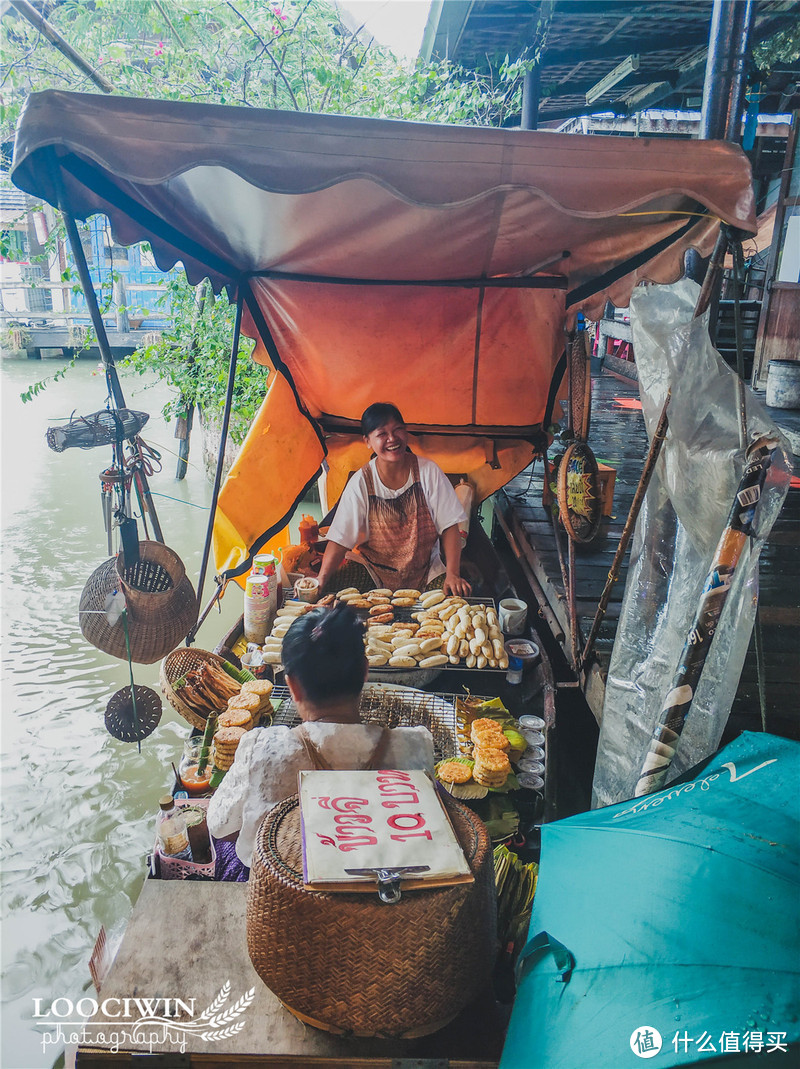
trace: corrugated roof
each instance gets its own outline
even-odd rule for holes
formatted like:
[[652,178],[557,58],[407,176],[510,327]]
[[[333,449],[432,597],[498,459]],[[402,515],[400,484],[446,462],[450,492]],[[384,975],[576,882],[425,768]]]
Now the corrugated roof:
[[[469,68],[482,69],[508,54],[513,60],[544,35],[539,113],[541,123],[587,113],[586,93],[630,54],[638,56],[640,68],[591,105],[596,112],[613,105],[619,113],[631,113],[650,106],[685,106],[687,96],[701,96],[712,8],[709,0],[557,0],[548,21],[544,0],[449,0],[433,6],[423,45],[423,54],[449,58]],[[757,9],[751,40],[756,44],[800,19],[800,4],[792,0],[762,0]],[[762,109],[768,110],[770,103],[763,101]]]

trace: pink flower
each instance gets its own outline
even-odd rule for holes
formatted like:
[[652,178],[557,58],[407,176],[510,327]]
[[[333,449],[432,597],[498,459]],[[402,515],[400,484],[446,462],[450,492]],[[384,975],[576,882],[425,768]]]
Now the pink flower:
[[273,25],[273,33],[274,35],[278,35],[280,33],[280,29],[277,25]]
[[164,49],[164,41],[159,41],[154,51],[154,56],[162,56]]

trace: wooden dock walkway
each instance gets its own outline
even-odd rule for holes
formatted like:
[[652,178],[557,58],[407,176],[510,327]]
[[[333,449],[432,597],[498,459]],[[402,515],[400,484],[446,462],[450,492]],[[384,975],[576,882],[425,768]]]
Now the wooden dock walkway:
[[[617,469],[612,514],[603,519],[600,536],[590,547],[576,547],[576,584],[579,628],[587,636],[634,494],[649,445],[635,382],[604,371],[593,377],[592,425],[589,441],[598,459]],[[793,488],[760,558],[760,620],[765,666],[766,727],[776,733],[800,739],[800,501],[800,488]],[[569,661],[570,639],[569,614],[550,516],[542,504],[542,466],[539,462],[508,483],[495,499],[495,514],[535,592],[546,601],[545,614]],[[596,660],[586,679],[586,697],[595,716],[601,718],[605,678],[613,646],[627,574],[627,553],[596,643]],[[754,635],[751,641],[727,731],[734,735],[744,729],[761,730],[761,719]],[[795,450],[800,451],[800,411],[772,410],[773,418],[788,431]],[[800,474],[800,458],[795,454],[795,474]],[[562,542],[566,554],[566,536],[562,530]]]

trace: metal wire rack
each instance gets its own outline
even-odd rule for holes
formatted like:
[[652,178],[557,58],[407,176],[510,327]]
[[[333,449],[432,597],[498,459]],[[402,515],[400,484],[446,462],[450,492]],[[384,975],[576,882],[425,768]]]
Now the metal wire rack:
[[[456,700],[465,696],[448,693],[431,693],[390,684],[371,684],[367,683],[362,692],[358,709],[363,723],[377,723],[390,728],[401,726],[425,726],[432,734],[436,761],[461,755],[466,752],[464,743],[459,728]],[[277,708],[272,724],[293,727],[301,722],[287,686],[275,686],[270,697]],[[472,695],[473,700],[484,701],[490,698]]]

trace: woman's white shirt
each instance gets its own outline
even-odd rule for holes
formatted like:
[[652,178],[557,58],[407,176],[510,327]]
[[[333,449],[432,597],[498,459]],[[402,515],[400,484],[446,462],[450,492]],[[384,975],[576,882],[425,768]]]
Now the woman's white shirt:
[[[369,496],[364,472],[362,468],[352,476],[343,491],[327,535],[328,539],[350,550],[369,541]],[[439,536],[449,527],[466,521],[466,514],[449,479],[435,461],[418,456],[420,483],[436,529]],[[376,458],[371,458],[370,463],[376,496],[387,499],[397,498],[409,489],[413,481],[412,471],[405,484],[398,489],[388,488],[379,478]],[[445,571],[437,539],[432,551],[427,581],[429,582]]]
[[[255,729],[246,733],[239,744],[233,764],[211,800],[208,810],[208,826],[214,836],[222,838],[237,832],[236,850],[239,860],[250,867],[258,829],[265,815],[282,800],[297,793],[297,772],[313,769],[298,730],[279,726]],[[305,727],[312,742],[332,768],[346,770],[362,768],[369,763],[378,743],[381,729],[379,725],[343,724],[308,722]],[[383,767],[407,770],[433,768],[433,739],[424,727],[399,727],[390,730],[389,742],[381,762]]]

